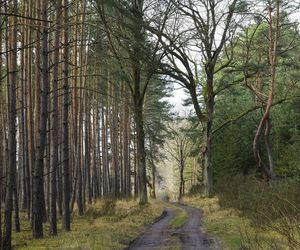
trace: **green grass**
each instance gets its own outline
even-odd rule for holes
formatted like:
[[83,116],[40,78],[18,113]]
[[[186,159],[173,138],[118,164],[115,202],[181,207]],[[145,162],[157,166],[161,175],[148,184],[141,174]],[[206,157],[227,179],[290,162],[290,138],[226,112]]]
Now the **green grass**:
[[170,224],[171,228],[176,229],[177,229],[183,226],[186,222],[188,218],[188,214],[185,209],[181,208],[169,203],[170,204],[164,205],[172,209],[175,213],[175,218],[173,218],[170,222]]
[[[220,207],[218,197],[207,199],[203,198],[199,197],[185,197],[183,202],[189,205],[195,207],[202,209],[204,212],[203,224],[208,234],[220,240],[223,249],[237,250],[241,249],[256,250],[274,250],[295,249],[288,247],[288,243],[286,239],[271,227],[269,228],[260,228],[248,218],[240,215],[236,209]],[[271,225],[274,227],[277,222],[275,222]],[[285,225],[281,225],[283,229]]]
[[204,216],[203,220],[204,226],[208,234],[215,237],[220,240],[224,249],[240,249],[241,245],[241,240],[240,231],[241,227],[247,227],[249,221],[239,217],[235,211],[230,209],[223,209],[219,206],[217,198],[206,199],[198,197],[184,197],[184,203],[188,204],[188,205],[202,209],[204,212]]
[[188,215],[186,211],[182,209],[179,210],[175,218],[170,222],[171,227],[176,229],[182,227],[186,222],[188,218]]
[[99,202],[88,209],[85,216],[81,217],[75,216],[72,219],[71,232],[63,233],[59,225],[58,236],[55,237],[48,234],[49,228],[48,224],[45,224],[44,231],[44,238],[39,240],[33,239],[29,224],[25,219],[23,213],[22,216],[21,233],[13,233],[13,245],[16,249],[31,250],[58,249],[91,250],[122,249],[128,245],[132,239],[138,236],[142,227],[153,222],[162,212],[163,208],[162,203],[156,202],[152,202],[145,206],[140,206],[131,200],[123,200],[121,201],[117,201],[113,212],[109,213],[102,211],[105,206],[103,203]]

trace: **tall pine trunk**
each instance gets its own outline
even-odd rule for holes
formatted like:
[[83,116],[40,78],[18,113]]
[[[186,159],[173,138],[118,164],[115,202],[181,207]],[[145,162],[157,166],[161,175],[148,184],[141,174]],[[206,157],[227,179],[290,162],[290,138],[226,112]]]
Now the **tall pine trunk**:
[[16,92],[17,70],[17,21],[18,5],[17,0],[14,0],[10,2],[9,9],[14,15],[8,17],[9,23],[10,25],[8,33],[9,35],[9,65],[7,65],[9,74],[8,75],[9,79],[8,94],[8,101],[9,99],[8,108],[8,128],[9,132],[8,141],[8,167],[7,171],[6,192],[5,204],[4,219],[4,229],[3,236],[2,249],[11,250],[12,219],[13,205],[13,197],[14,191],[16,187],[16,115]]
[[136,103],[135,106],[135,115],[134,113],[136,127],[137,155],[137,163],[138,183],[138,187],[139,203],[142,204],[146,204],[148,200],[147,196],[146,177],[146,162],[145,141],[145,136],[143,122],[143,108],[141,103]]
[[37,143],[36,148],[36,156],[34,169],[33,192],[33,238],[43,238],[43,219],[45,215],[45,211],[44,186],[44,156],[46,144],[47,134],[48,105],[49,82],[48,51],[48,24],[47,20],[48,16],[47,5],[48,1],[42,0],[41,3],[41,9],[43,21],[42,36],[42,53],[41,57],[42,65],[42,83],[40,103],[40,108],[39,131]]
[[143,1],[137,1],[133,0],[133,12],[135,20],[134,26],[134,37],[135,41],[133,47],[132,67],[133,71],[133,92],[134,112],[134,116],[136,128],[137,158],[138,187],[139,201],[140,204],[146,204],[148,200],[147,194],[146,179],[146,161],[145,140],[145,136],[143,120],[144,118],[143,107],[145,90],[146,86],[142,87],[142,71],[141,54],[143,53],[141,48],[141,44],[143,44],[143,29],[142,25],[143,21]]
[[59,163],[58,154],[58,130],[59,124],[58,101],[58,96],[59,62],[60,33],[61,23],[61,12],[62,4],[61,0],[56,1],[56,20],[55,29],[54,46],[55,52],[54,50],[53,61],[54,66],[53,69],[53,92],[52,125],[52,139],[51,143],[52,149],[51,148],[52,158],[50,170],[50,204],[49,208],[50,230],[50,235],[57,235],[57,212],[56,208],[57,192],[57,185],[56,181],[57,175],[57,171]]
[[63,189],[62,194],[63,201],[62,224],[62,228],[66,231],[70,231],[70,210],[69,206],[70,198],[70,191],[69,168],[69,132],[68,121],[69,99],[69,95],[68,72],[68,48],[69,44],[68,37],[68,0],[63,0],[63,23],[64,27],[63,36],[63,62],[62,66],[63,76],[63,99],[64,97],[63,106],[63,118],[62,139],[63,143],[62,160],[63,170],[62,168],[63,182]]

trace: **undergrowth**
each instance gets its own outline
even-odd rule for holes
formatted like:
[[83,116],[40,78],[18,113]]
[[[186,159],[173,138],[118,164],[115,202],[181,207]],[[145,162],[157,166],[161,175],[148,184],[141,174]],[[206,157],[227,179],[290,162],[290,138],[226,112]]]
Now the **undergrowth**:
[[252,176],[237,176],[235,177],[224,178],[217,188],[217,197],[210,199],[205,199],[195,195],[185,198],[185,202],[189,204],[204,210],[204,223],[209,233],[217,237],[222,241],[224,249],[235,249],[254,250],[259,249],[263,250],[290,249],[300,249],[300,212],[300,195],[299,191],[300,185],[300,181],[293,179],[280,180],[268,183]]
[[[220,192],[218,192],[220,205],[224,207],[234,208],[238,211],[239,215],[249,219],[254,232],[249,232],[248,227],[241,231],[241,238],[246,249],[300,249],[300,226],[299,222],[300,208],[300,194],[299,192],[300,184],[299,180],[293,179],[287,179],[268,182],[262,181],[252,176],[245,177],[241,176],[237,176],[229,179],[225,178],[221,184],[223,186]],[[264,236],[267,231],[268,235]]]
[[22,229],[21,233],[13,233],[13,245],[15,249],[33,250],[46,249],[78,249],[91,250],[122,249],[129,244],[131,240],[138,236],[142,227],[153,222],[162,212],[163,206],[160,202],[152,201],[147,206],[139,206],[134,200],[120,200],[116,201],[112,199],[107,199],[97,202],[87,208],[85,215],[81,217],[77,216],[72,216],[72,223],[71,232],[66,233],[61,231],[61,220],[59,224],[58,236],[55,237],[48,235],[49,227],[46,222],[44,229],[44,239],[38,240],[32,238],[29,222],[25,218],[26,216],[22,214],[22,219],[21,223]]

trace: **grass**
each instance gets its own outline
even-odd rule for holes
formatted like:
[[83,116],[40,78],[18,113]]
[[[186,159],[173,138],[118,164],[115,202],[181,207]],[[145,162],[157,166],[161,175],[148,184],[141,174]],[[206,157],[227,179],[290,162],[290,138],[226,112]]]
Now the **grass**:
[[185,197],[183,201],[187,204],[194,207],[199,208],[203,210],[204,214],[203,222],[208,234],[215,237],[220,240],[224,249],[240,249],[241,245],[241,238],[240,233],[241,227],[246,227],[249,225],[249,221],[238,216],[238,214],[232,209],[223,209],[219,206],[218,202],[218,198],[206,199],[194,196],[192,197]]
[[177,229],[183,226],[186,222],[188,218],[188,214],[185,209],[181,208],[171,204],[167,205],[172,208],[175,212],[176,216],[171,220],[170,225],[173,229]]
[[300,249],[292,247],[290,243],[274,228],[277,226],[285,229],[286,225],[280,224],[276,221],[270,226],[261,228],[247,217],[243,215],[233,208],[224,208],[219,205],[219,200],[217,197],[209,199],[202,198],[198,196],[193,196],[191,197],[184,197],[184,203],[188,204],[188,205],[202,209],[204,212],[203,224],[206,229],[208,234],[220,240],[223,249],[238,250],[243,249],[252,250],[269,250]]
[[188,214],[185,209],[179,207],[171,203],[165,203],[164,206],[168,208],[173,210],[175,213],[175,218],[173,218],[170,222],[170,227],[174,229],[177,229],[183,226],[186,222],[188,218]]
[[[128,245],[132,239],[138,236],[140,229],[146,225],[151,223],[162,213],[163,207],[162,203],[155,201],[151,201],[147,206],[139,206],[134,200],[121,200],[109,206],[104,202],[98,202],[91,207],[87,208],[86,214],[81,217],[75,215],[72,219],[71,232],[63,233],[59,227],[58,236],[54,237],[48,234],[49,228],[48,224],[45,224],[44,231],[44,238],[39,240],[33,239],[29,224],[25,218],[25,214],[22,215],[21,233],[13,233],[13,248],[27,250],[66,249],[91,250],[122,249]],[[107,206],[112,208],[107,211]]]

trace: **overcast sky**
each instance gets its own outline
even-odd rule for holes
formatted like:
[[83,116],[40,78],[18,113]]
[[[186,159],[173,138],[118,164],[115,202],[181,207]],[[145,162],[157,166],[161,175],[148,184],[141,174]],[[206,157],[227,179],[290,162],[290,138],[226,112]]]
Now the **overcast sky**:
[[[169,100],[167,101],[170,103],[174,106],[174,110],[184,116],[188,116],[187,115],[190,111],[194,111],[193,108],[194,107],[184,107],[182,104],[187,95],[182,87],[179,86],[179,84],[173,83],[171,83],[175,85],[174,86],[173,96],[165,99]],[[292,21],[296,21],[299,25],[300,21],[300,12],[298,9],[296,12],[290,15],[290,17]],[[300,1],[298,0],[293,3],[295,4],[299,2],[300,5]]]

